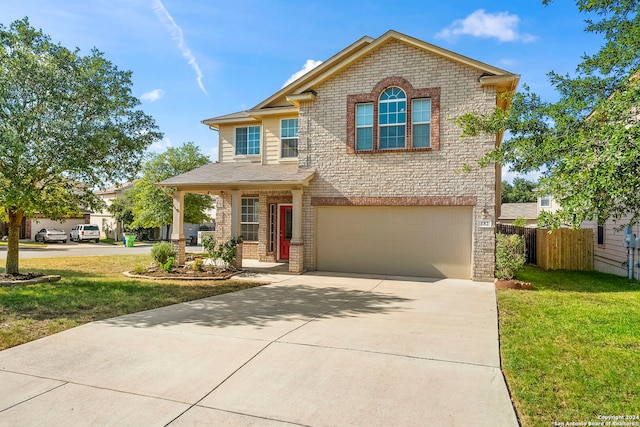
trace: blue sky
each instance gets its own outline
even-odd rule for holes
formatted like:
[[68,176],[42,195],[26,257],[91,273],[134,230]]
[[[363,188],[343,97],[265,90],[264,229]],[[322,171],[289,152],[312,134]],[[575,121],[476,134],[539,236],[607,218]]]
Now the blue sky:
[[199,122],[203,119],[250,108],[280,89],[288,79],[305,68],[328,58],[363,36],[377,37],[392,29],[521,75],[521,82],[528,85],[545,99],[552,100],[557,96],[548,86],[546,75],[551,70],[562,73],[573,73],[583,54],[595,52],[603,42],[599,36],[584,33],[584,20],[587,16],[578,12],[574,2],[557,0],[546,7],[536,0],[482,2],[458,0],[443,2],[406,0],[401,2],[334,0],[298,2],[279,0],[219,1],[185,0],[0,0],[0,22],[7,27],[12,21],[28,16],[32,26],[41,29],[55,41],[69,48],[77,47],[86,55],[94,46],[121,69],[133,71],[133,94],[141,99],[143,110],[154,117],[166,137],[150,149],[159,153],[169,146],[176,147],[193,140],[212,161],[217,160],[217,134]]

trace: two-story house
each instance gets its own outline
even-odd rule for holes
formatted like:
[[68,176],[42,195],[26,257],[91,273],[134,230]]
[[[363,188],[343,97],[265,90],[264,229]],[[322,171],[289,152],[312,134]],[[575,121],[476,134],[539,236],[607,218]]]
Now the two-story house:
[[[495,262],[495,224],[501,179],[499,167],[467,168],[500,142],[500,136],[461,139],[461,129],[451,120],[467,112],[488,113],[497,107],[506,108],[519,76],[391,30],[376,39],[365,36],[249,110],[207,119],[202,122],[219,133],[219,161],[164,181],[158,185],[176,188],[174,199],[174,225],[181,225],[184,193],[193,192],[219,195],[216,236],[219,241],[242,235],[242,257],[268,261],[288,261],[290,271],[317,270],[393,275],[493,279]],[[184,236],[176,233],[171,237],[179,247],[178,262],[184,260]]]

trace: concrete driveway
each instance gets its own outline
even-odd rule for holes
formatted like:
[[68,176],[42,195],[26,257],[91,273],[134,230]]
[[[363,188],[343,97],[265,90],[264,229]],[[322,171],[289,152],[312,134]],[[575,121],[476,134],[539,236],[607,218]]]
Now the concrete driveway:
[[40,340],[0,352],[0,425],[78,426],[83,425],[187,426],[198,425],[281,426],[290,425],[317,426],[462,426],[518,426],[500,368],[495,294],[493,284],[459,280],[417,281],[316,273],[299,276],[271,276],[280,281],[266,286],[88,324]]

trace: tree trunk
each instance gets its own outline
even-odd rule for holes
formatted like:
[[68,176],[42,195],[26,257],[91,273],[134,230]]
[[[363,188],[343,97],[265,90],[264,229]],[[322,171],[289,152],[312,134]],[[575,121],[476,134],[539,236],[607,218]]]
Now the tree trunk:
[[10,208],[8,209],[9,223],[8,244],[6,264],[6,274],[19,274],[19,244],[20,230],[24,212],[22,210]]

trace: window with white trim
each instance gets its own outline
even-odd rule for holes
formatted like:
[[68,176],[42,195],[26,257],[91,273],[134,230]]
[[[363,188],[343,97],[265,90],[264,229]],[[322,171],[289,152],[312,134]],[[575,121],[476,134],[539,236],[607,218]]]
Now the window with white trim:
[[430,148],[431,118],[431,100],[427,98],[423,99],[413,99],[412,102],[412,147],[417,148]]
[[356,139],[355,144],[356,150],[373,150],[373,103],[361,103],[355,105],[355,113],[356,119],[355,123],[356,129]]
[[551,205],[551,196],[549,195],[545,195],[540,197],[540,206],[543,207],[550,207]]
[[281,158],[296,158],[298,155],[298,118],[293,119],[285,119],[281,120]]
[[248,126],[246,127],[238,127],[235,131],[235,155],[260,155],[260,126]]
[[390,149],[405,148],[406,134],[406,113],[407,101],[405,92],[401,89],[397,87],[389,87],[381,93],[378,106],[379,146],[380,149]]
[[259,197],[241,197],[241,235],[244,241],[258,241],[259,215]]
[[347,94],[347,130],[346,147],[348,153],[368,153],[402,151],[440,151],[440,87],[422,88],[414,88],[410,82],[400,76],[386,77],[376,84],[369,93]]

